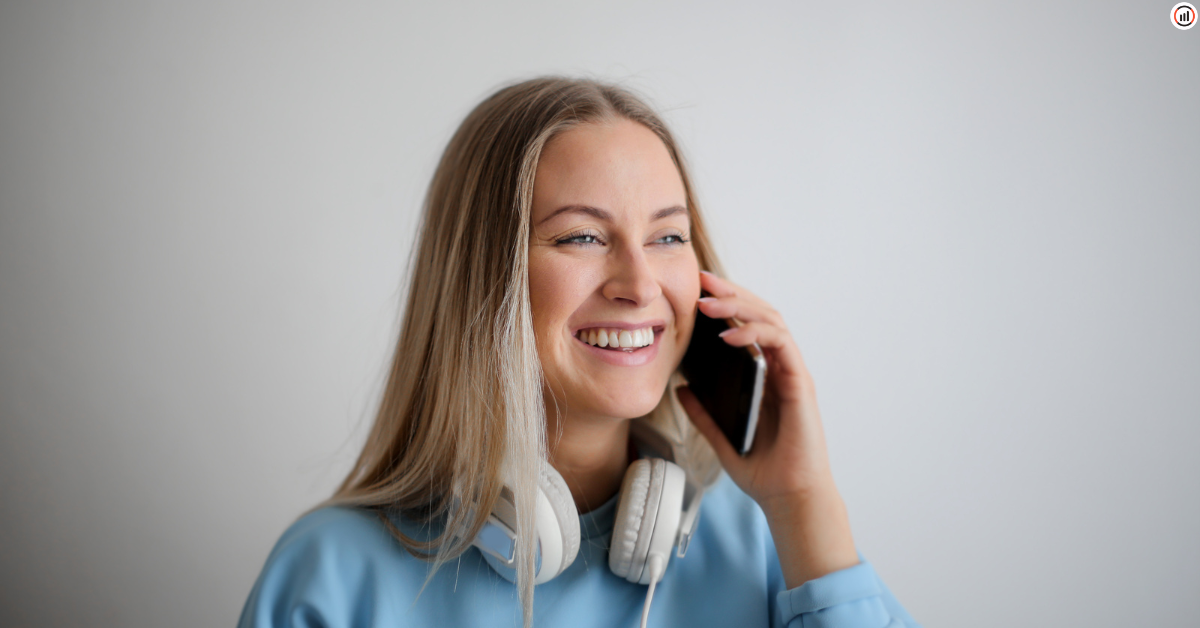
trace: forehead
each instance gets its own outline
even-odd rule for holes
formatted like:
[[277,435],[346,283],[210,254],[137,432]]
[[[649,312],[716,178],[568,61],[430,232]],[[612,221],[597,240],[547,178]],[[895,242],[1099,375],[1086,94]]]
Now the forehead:
[[659,209],[674,205],[686,205],[686,197],[681,177],[665,145],[655,133],[639,123],[622,119],[615,122],[580,125],[556,136],[543,148],[535,177],[533,205],[534,224],[563,205],[578,204],[604,208],[619,214],[650,214]]

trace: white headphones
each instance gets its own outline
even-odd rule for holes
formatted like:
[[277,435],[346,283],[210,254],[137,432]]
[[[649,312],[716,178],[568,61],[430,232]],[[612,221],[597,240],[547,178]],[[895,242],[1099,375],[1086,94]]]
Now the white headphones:
[[[631,422],[631,436],[641,447],[656,456],[635,460],[628,468],[622,484],[609,553],[609,567],[613,573],[633,583],[652,584],[660,580],[668,562],[672,547],[678,547],[677,556],[683,557],[697,524],[700,503],[705,487],[694,481],[676,463],[675,448],[671,441],[642,419]],[[538,545],[534,583],[542,585],[567,569],[576,558],[580,545],[579,515],[568,487],[559,473],[546,462],[540,473],[536,509],[536,536]],[[506,486],[488,520],[471,544],[480,549],[486,561],[504,578],[515,582],[515,561],[517,546],[515,507],[512,491]]]

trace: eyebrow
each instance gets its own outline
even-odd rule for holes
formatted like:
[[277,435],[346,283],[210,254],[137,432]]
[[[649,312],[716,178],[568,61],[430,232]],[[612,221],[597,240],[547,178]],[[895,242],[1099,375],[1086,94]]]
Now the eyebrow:
[[[597,219],[609,222],[613,221],[612,215],[608,212],[602,209],[584,205],[567,205],[556,210],[539,222],[538,226],[561,214],[568,213],[580,213],[592,216]],[[682,206],[676,205],[655,211],[651,216],[650,221],[653,222],[681,213],[687,214],[687,210]]]

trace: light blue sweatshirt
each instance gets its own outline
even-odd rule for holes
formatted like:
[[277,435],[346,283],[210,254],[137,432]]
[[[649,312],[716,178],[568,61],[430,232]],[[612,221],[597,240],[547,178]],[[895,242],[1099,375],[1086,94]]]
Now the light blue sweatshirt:
[[[522,618],[515,585],[498,576],[475,547],[443,566],[418,598],[430,564],[410,555],[390,534],[374,512],[356,508],[333,507],[316,510],[293,523],[274,546],[242,612],[240,628],[345,628],[431,626],[522,626]],[[907,628],[918,626],[866,562],[834,572],[786,591],[776,550],[763,511],[725,475],[704,496],[698,528],[683,559],[673,556],[654,592],[648,626],[671,627]],[[576,561],[558,577],[534,588],[534,627],[590,627],[639,626],[647,588],[612,574],[606,557],[619,495],[580,517],[582,542]],[[412,522],[397,521],[406,534],[421,534]]]

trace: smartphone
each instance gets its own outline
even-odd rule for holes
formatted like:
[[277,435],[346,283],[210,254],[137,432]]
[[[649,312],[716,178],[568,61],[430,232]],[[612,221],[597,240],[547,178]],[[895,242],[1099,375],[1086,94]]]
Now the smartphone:
[[[680,371],[687,380],[689,388],[721,429],[734,448],[744,457],[751,449],[757,424],[767,366],[763,352],[756,342],[744,347],[733,347],[717,334],[742,323],[736,319],[716,319],[708,317],[697,309],[695,323],[690,343],[680,366]],[[702,296],[711,296],[705,291]]]

